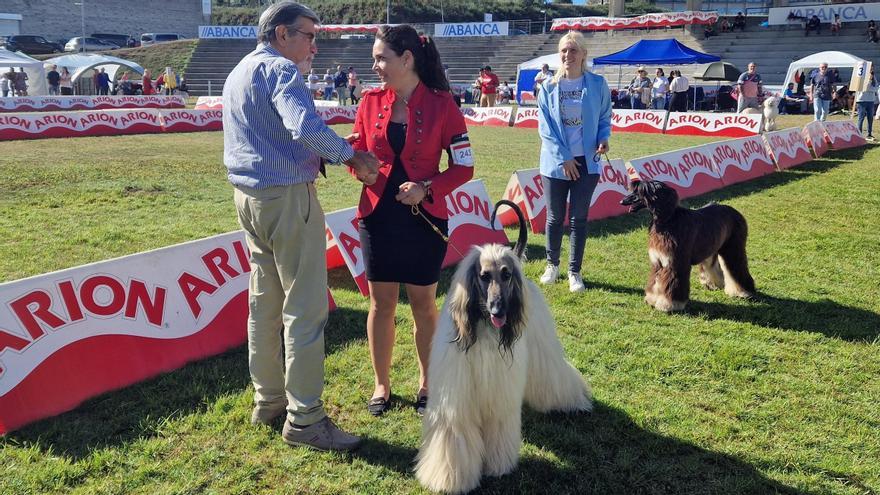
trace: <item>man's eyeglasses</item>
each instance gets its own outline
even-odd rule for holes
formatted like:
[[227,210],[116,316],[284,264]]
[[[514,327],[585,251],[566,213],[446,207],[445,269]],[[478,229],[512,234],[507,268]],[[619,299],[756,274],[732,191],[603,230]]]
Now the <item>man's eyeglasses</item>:
[[293,27],[289,27],[290,30],[294,31],[303,35],[308,39],[310,43],[315,43],[316,35],[316,33],[303,31]]

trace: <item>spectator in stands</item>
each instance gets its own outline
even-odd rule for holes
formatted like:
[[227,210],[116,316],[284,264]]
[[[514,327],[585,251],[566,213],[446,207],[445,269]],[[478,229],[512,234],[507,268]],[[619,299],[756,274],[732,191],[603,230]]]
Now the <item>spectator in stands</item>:
[[633,109],[641,109],[645,108],[643,93],[643,91],[651,89],[652,81],[647,76],[647,70],[643,67],[638,67],[635,76],[631,81],[628,87],[628,90],[630,98],[630,107]]
[[340,106],[344,106],[348,97],[347,92],[347,88],[348,76],[346,72],[342,70],[342,66],[338,64],[337,70],[334,76],[334,86],[337,93],[337,100]]
[[732,30],[739,29],[744,32],[746,25],[746,19],[742,12],[738,12],[733,21]]
[[806,113],[807,107],[807,102],[806,98],[800,97],[795,91],[795,83],[788,83],[787,88],[783,93],[779,108],[780,114],[797,114]]
[[762,78],[756,71],[756,63],[750,62],[747,67],[747,72],[742,73],[738,78],[737,85],[739,93],[738,100],[737,113],[741,112],[746,108],[750,108],[759,109],[759,95],[763,93],[762,82]]
[[553,76],[548,64],[543,64],[540,71],[536,75],[534,79],[534,84],[533,95],[537,98],[541,86],[543,82],[547,80]]
[[348,164],[359,179],[370,184],[376,181],[378,162],[367,152],[355,152],[349,144],[329,129],[315,112],[313,102],[301,74],[308,70],[315,55],[318,17],[309,8],[291,1],[271,4],[259,17],[258,47],[243,58],[229,74],[223,87],[224,164],[233,189],[235,206],[250,254],[249,315],[247,324],[249,369],[255,392],[251,423],[268,425],[281,415],[286,416],[282,433],[283,442],[323,450],[346,451],[356,448],[361,440],[340,430],[327,416],[321,400],[324,382],[324,332],[328,311],[324,216],[314,184],[323,162]]
[[813,73],[811,77],[810,96],[813,102],[815,120],[821,121],[825,121],[828,115],[830,106],[834,93],[834,77],[832,72],[828,71],[828,63],[821,63],[817,72]]
[[669,83],[662,68],[656,68],[655,77],[652,84],[652,101],[651,108],[658,110],[664,110],[666,106]]
[[559,40],[560,67],[554,77],[546,83],[538,98],[539,134],[541,138],[540,168],[543,184],[543,194],[547,205],[546,226],[546,250],[547,266],[539,281],[544,284],[555,283],[559,275],[560,253],[567,207],[569,203],[570,243],[568,270],[569,291],[576,292],[585,290],[581,271],[587,232],[587,220],[591,199],[599,178],[601,155],[607,153],[611,129],[612,102],[609,88],[604,78],[587,71],[587,43],[580,31],[570,31]]
[[863,125],[863,121],[867,118],[867,139],[873,141],[874,138],[872,134],[873,128],[873,122],[876,108],[878,101],[878,84],[873,69],[870,73],[868,83],[865,91],[860,91],[856,93],[855,99],[858,110],[858,128],[860,133],[862,133]]
[[512,99],[512,88],[509,86],[508,81],[505,81],[500,84],[498,88],[498,92],[499,104],[509,104]]
[[350,100],[352,105],[356,105],[358,103],[358,99],[357,95],[359,82],[358,74],[351,65],[348,69],[347,83],[349,92]]
[[19,72],[15,73],[14,85],[17,96],[28,96],[28,86],[27,81],[29,80],[29,76],[26,73],[24,67],[20,67]]
[[490,66],[487,65],[482,69],[480,79],[479,77],[481,94],[480,99],[480,107],[494,107],[496,102],[497,89],[499,82],[497,75],[493,73]]
[[150,69],[145,69],[142,80],[142,95],[154,95],[154,90]]
[[839,36],[840,31],[841,27],[841,21],[838,13],[834,15],[834,20],[831,22],[830,27],[831,34],[835,36]]
[[[395,314],[401,283],[405,286],[414,319],[414,336],[419,365],[419,385],[414,406],[419,415],[423,414],[428,400],[430,384],[427,375],[431,343],[438,319],[435,297],[442,262],[446,254],[447,244],[434,228],[448,235],[446,196],[473,177],[474,166],[464,118],[454,102],[442,68],[441,58],[433,39],[420,35],[409,24],[380,27],[373,48],[373,69],[384,84],[382,88],[365,92],[352,131],[360,138],[353,142],[355,149],[375,152],[380,162],[380,180],[363,188],[358,211],[360,237],[371,302],[367,323],[367,333],[374,374],[374,388],[366,407],[376,417],[387,411],[391,395],[390,370],[395,339]],[[449,164],[441,171],[441,154],[446,149]]]
[[0,73],[0,97],[6,97],[10,96],[11,88],[10,81],[8,78],[7,73]]
[[680,70],[677,69],[670,72],[673,79],[670,85],[669,90],[671,94],[671,98],[669,103],[670,111],[682,112],[686,112],[688,100],[687,95],[689,88],[689,80],[681,74]]
[[720,32],[723,33],[727,33],[732,31],[730,23],[726,17],[723,17],[720,22]]
[[324,93],[323,98],[326,102],[332,99],[333,92],[334,86],[334,77],[330,69],[327,69],[323,78],[324,87],[323,89]]
[[867,32],[867,41],[873,43],[878,43],[878,29],[874,20],[868,21]]
[[56,95],[56,96],[60,94],[60,75],[57,71],[57,66],[53,65],[50,71],[46,75],[48,86],[48,94],[51,95]]
[[815,31],[817,35],[821,35],[821,22],[817,15],[814,14],[807,22],[805,28],[805,36],[808,36],[811,30]]
[[717,36],[718,33],[716,32],[713,24],[706,24],[704,28],[704,40],[708,40],[709,38],[713,36]]

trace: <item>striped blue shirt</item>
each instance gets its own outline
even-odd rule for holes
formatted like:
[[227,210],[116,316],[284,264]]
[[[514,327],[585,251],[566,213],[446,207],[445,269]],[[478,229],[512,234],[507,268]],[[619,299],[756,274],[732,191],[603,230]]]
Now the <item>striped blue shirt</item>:
[[316,112],[312,97],[295,63],[285,58],[268,44],[263,44],[242,59],[226,79],[223,95],[224,163],[228,170],[228,178],[232,184],[259,189],[315,181],[322,157],[332,164],[350,160],[354,154],[352,147],[328,128]]

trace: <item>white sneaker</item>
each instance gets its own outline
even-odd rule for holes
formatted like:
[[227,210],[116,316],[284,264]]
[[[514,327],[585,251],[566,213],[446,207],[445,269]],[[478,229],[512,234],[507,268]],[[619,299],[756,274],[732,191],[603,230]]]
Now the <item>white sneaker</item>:
[[544,272],[539,279],[542,284],[548,284],[555,283],[559,276],[559,267],[551,264],[548,264]]
[[569,288],[570,292],[580,292],[585,290],[585,286],[580,273],[569,272],[568,275],[569,284]]

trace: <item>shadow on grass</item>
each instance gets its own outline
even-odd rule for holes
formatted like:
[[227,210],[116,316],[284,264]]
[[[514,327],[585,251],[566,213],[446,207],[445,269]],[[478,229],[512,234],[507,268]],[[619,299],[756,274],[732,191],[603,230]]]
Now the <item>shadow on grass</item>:
[[732,456],[711,451],[677,439],[649,431],[636,424],[622,411],[597,402],[594,412],[580,415],[540,414],[526,410],[523,425],[524,440],[540,449],[541,458],[533,455],[522,458],[518,469],[509,475],[499,478],[484,478],[479,493],[615,493],[686,494],[803,493],[768,478],[747,462]]
[[[141,438],[155,437],[166,422],[215,407],[222,397],[240,395],[251,385],[248,367],[248,353],[244,345],[223,354],[191,363],[181,368],[140,383],[90,399],[71,411],[33,424],[11,433],[7,436],[12,442],[35,445],[43,451],[79,460],[100,449],[121,446]],[[328,355],[337,351],[353,340],[364,338],[365,312],[346,308],[339,308],[330,315],[325,331],[325,348]]]

